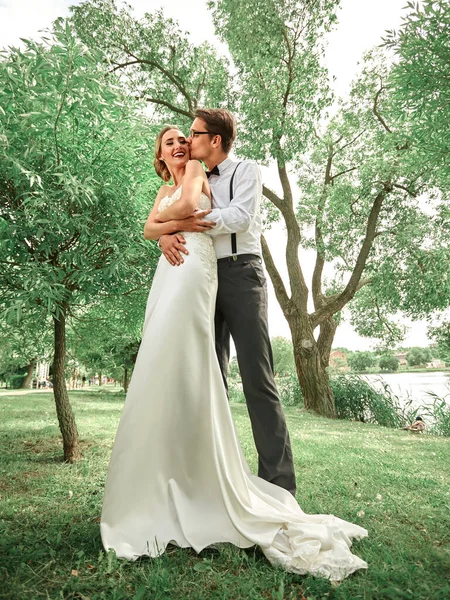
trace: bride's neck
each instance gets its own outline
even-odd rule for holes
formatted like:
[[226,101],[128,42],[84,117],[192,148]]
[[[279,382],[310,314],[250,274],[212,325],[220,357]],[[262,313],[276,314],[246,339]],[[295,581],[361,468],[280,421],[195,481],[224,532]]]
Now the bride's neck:
[[174,184],[175,187],[179,187],[180,184],[185,173],[185,167],[183,166],[182,168],[174,170],[172,173],[172,177]]

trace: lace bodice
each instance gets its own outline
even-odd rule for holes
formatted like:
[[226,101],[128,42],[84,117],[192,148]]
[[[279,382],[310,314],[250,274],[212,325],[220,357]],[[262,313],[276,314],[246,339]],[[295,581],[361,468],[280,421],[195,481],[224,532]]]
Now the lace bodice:
[[[177,200],[179,200],[181,196],[182,186],[181,186],[170,196],[166,196],[161,199],[158,209],[158,213],[164,210]],[[206,210],[211,208],[211,203],[208,197],[202,192],[200,196],[197,208],[201,210]]]
[[[203,232],[183,232],[183,236],[187,239],[187,248],[199,257],[205,268],[207,276],[210,282],[215,282],[217,279],[217,260],[212,240],[210,236]],[[182,185],[170,196],[166,196],[161,199],[158,209],[158,213],[165,209],[181,197]],[[197,208],[201,210],[206,210],[211,208],[211,203],[208,197],[202,192],[200,196]]]

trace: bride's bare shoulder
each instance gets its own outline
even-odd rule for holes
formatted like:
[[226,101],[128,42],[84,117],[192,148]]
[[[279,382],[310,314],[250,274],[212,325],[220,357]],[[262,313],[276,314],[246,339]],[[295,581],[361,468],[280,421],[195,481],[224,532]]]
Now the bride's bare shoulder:
[[206,174],[202,164],[199,160],[193,159],[191,159],[187,162],[186,167],[186,173],[190,175]]
[[157,199],[161,199],[162,198],[166,195],[168,195],[172,186],[164,184],[159,188],[157,196]]

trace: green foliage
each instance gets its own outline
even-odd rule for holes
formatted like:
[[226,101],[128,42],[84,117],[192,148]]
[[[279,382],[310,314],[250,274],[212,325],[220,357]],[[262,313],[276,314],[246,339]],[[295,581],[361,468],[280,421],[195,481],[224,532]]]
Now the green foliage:
[[231,360],[228,367],[228,377],[236,380],[241,378],[240,374],[238,361],[236,356],[234,356]]
[[416,366],[422,366],[426,365],[426,363],[431,361],[432,356],[429,348],[415,347],[409,348],[406,358],[409,366],[413,367]]
[[52,324],[46,316],[44,311],[37,309],[22,314],[22,320],[18,323],[15,321],[9,322],[4,319],[0,322],[0,367],[8,365],[23,365],[28,363],[32,360],[49,360],[51,355],[52,341]]
[[102,372],[103,375],[111,376],[122,380],[124,368],[128,369],[130,375],[133,368],[140,343],[143,327],[145,302],[148,295],[148,286],[142,286],[123,296],[119,300],[114,297],[108,297],[73,315],[68,332],[68,342],[71,357],[84,366],[88,373]]
[[299,407],[304,405],[304,400],[303,395],[296,372],[291,372],[289,375],[277,378],[277,386],[280,396],[280,398],[284,406],[295,406]]
[[231,402],[245,404],[246,401],[241,382],[235,379],[229,378],[228,381],[228,391],[229,401]]
[[336,11],[340,0],[328,0],[318,3],[289,0],[283,2],[250,0],[211,0],[208,5],[212,13],[216,31],[223,41],[227,44],[237,71],[235,82],[239,89],[237,109],[240,116],[239,133],[239,147],[243,155],[262,161],[275,158],[282,164],[291,160],[301,151],[305,149],[305,142],[312,132],[314,122],[322,110],[330,103],[331,97],[325,70],[320,63],[323,52],[323,37],[336,21]]
[[273,352],[274,372],[276,376],[285,376],[295,374],[296,370],[293,352],[293,346],[291,341],[281,336],[279,337],[275,337],[271,339],[272,350]]
[[228,61],[218,57],[214,49],[207,43],[196,46],[190,44],[187,36],[172,19],[165,17],[161,10],[146,14],[140,19],[136,19],[128,5],[120,8],[114,0],[89,0],[72,7],[72,20],[78,36],[89,47],[101,52],[111,72],[119,72],[121,84],[128,93],[152,104],[153,109],[159,120],[172,120],[175,112],[178,126],[187,130],[191,123],[196,105],[211,106],[231,106],[233,96],[228,84]]
[[[112,82],[106,83],[98,64],[99,57],[92,54],[74,38],[68,23],[58,22],[50,44],[27,41],[25,51],[14,50],[4,55],[0,67],[0,104],[6,107],[0,120],[7,142],[4,146],[0,181],[2,204],[0,209],[1,235],[0,239],[2,288],[10,317],[20,317],[24,307],[42,306],[49,314],[57,316],[64,305],[88,302],[100,293],[119,293],[143,276],[150,274],[154,252],[150,244],[144,244],[140,226],[148,209],[143,206],[142,195],[147,193],[150,168],[145,156],[150,154],[148,135],[143,122],[116,92]],[[14,267],[20,263],[20,271]]]
[[427,411],[428,414],[431,418],[431,425],[429,429],[432,434],[445,436],[446,437],[450,437],[450,392],[443,398],[429,391],[428,394],[433,401],[432,408]]
[[384,43],[395,51],[397,60],[392,70],[390,81],[399,111],[403,116],[404,126],[424,163],[427,167],[427,176],[439,185],[444,184],[448,190],[449,181],[448,158],[450,151],[450,114],[448,108],[450,100],[450,42],[448,34],[450,26],[450,3],[446,0],[424,0],[420,3],[408,1],[406,5],[408,10],[398,31],[389,31]]
[[377,361],[373,353],[369,351],[356,351],[351,353],[348,357],[348,361],[350,368],[354,371],[359,372],[363,372],[375,366]]
[[444,321],[438,326],[430,327],[428,331],[428,335],[437,343],[438,357],[447,363],[450,363],[450,321]]
[[356,376],[340,375],[331,380],[331,387],[333,391],[338,418],[355,420],[365,422],[376,423],[383,426],[390,427],[400,427],[405,421],[400,409],[397,398],[392,394],[386,385],[383,392],[376,391],[370,384],[360,377]]
[[378,363],[381,370],[386,371],[397,371],[399,367],[400,363],[399,359],[392,354],[383,354],[380,358]]
[[106,81],[104,72],[99,67],[100,54],[89,51],[76,40],[68,23],[59,20],[51,37],[41,43],[27,41],[25,50],[14,50],[3,54],[0,64],[0,104],[6,107],[0,121],[7,142],[3,147],[0,184],[2,203],[0,209],[0,266],[2,296],[8,317],[20,319],[24,310],[35,311],[39,306],[41,324],[46,314],[58,316],[60,311],[76,304],[83,310],[95,299],[129,292],[150,278],[157,254],[154,246],[144,241],[141,228],[159,183],[151,166],[151,145],[147,124],[137,113],[135,106],[120,95],[113,79]]

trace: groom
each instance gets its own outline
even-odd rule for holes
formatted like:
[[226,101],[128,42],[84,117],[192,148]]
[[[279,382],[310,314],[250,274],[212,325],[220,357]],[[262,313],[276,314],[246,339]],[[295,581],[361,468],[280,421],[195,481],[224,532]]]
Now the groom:
[[[228,157],[236,135],[234,116],[225,109],[197,109],[188,140],[191,158],[203,161],[207,167],[213,202],[213,210],[206,218],[217,224],[208,232],[212,237],[218,261],[218,287],[215,320],[216,350],[225,385],[230,355],[230,333],[234,341],[246,400],[259,459],[258,477],[285,488],[295,496],[296,484],[290,442],[284,415],[274,380],[272,351],[268,331],[266,282],[261,263],[261,222],[260,209],[262,194],[260,170],[254,162],[247,161],[237,162]],[[183,262],[181,253],[187,254],[180,235],[163,235],[159,241],[160,249],[171,264]]]

